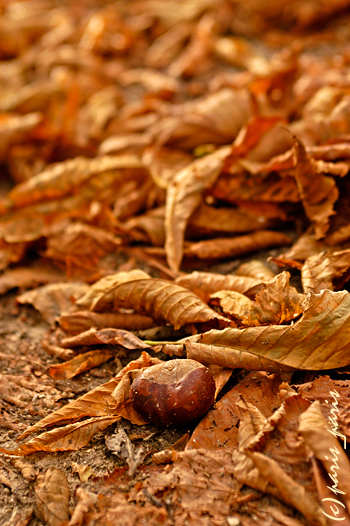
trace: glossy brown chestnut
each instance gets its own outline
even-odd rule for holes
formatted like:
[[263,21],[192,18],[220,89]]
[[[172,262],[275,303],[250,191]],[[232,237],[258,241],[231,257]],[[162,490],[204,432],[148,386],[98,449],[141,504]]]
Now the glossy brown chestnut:
[[130,398],[133,408],[142,416],[151,423],[159,427],[184,427],[194,422],[203,416],[210,408],[214,402],[215,388],[215,383],[212,375],[208,368],[194,360],[186,359],[176,359],[150,367],[141,373],[132,383],[130,391]]

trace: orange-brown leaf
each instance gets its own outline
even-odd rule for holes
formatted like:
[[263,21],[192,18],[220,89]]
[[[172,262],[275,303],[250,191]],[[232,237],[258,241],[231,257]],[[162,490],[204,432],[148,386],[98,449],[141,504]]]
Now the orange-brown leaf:
[[108,328],[115,328],[132,331],[147,329],[155,325],[151,317],[133,313],[112,313],[110,312],[98,313],[90,311],[77,311],[69,314],[65,314],[61,315],[58,321],[63,330],[69,333],[79,333],[87,330],[92,327],[97,329]]
[[277,246],[290,245],[290,238],[284,234],[275,231],[261,230],[248,235],[244,235],[232,238],[218,238],[211,240],[206,240],[194,243],[186,247],[184,253],[186,257],[195,257],[201,259],[210,259],[231,258],[236,257],[261,250]]
[[85,446],[91,439],[93,435],[122,418],[119,416],[108,416],[94,417],[83,421],[57,428],[53,430],[45,432],[29,441],[21,445],[15,450],[8,450],[0,448],[1,452],[11,455],[23,456],[41,451],[49,452],[78,450]]
[[120,345],[125,348],[130,349],[142,349],[149,348],[149,346],[132,333],[121,329],[105,328],[107,329],[98,329],[92,328],[84,332],[75,336],[65,338],[61,341],[61,345],[68,348],[86,345],[90,346],[103,344],[108,345]]
[[177,277],[175,281],[178,285],[188,288],[201,298],[205,303],[209,302],[211,294],[221,290],[232,290],[246,295],[250,297],[255,295],[261,287],[261,281],[253,278],[197,271],[193,271],[192,273]]
[[342,288],[342,286],[348,279],[350,264],[350,249],[333,252],[321,252],[307,258],[301,270],[301,276],[303,288],[305,292],[312,292],[317,293],[324,289],[336,290]]
[[244,296],[240,294],[228,291],[222,291],[212,295],[212,298],[218,299],[224,313],[226,313],[236,318],[244,325],[249,326],[253,326],[273,324],[282,324],[295,319],[303,312],[303,308],[302,303],[304,299],[304,295],[299,294],[294,287],[289,286],[290,273],[284,271],[269,281],[263,282],[261,290],[257,293],[253,302]]
[[[350,294],[346,291],[334,292],[325,290],[316,295],[309,293],[303,304],[303,314],[296,323],[289,325],[276,325],[253,327],[242,329],[228,328],[221,331],[213,330],[201,335],[192,336],[187,339],[190,350],[191,343],[196,342],[208,350],[206,362],[230,367],[231,356],[236,364],[238,358],[242,359],[241,367],[244,367],[244,356],[250,356],[260,360],[269,360],[280,366],[285,366],[300,369],[322,370],[343,367],[350,364]],[[216,360],[210,361],[210,351],[212,347],[216,349]],[[191,355],[192,359],[198,359]]]
[[192,214],[202,200],[202,194],[204,190],[212,186],[221,172],[225,158],[230,154],[230,147],[223,147],[213,153],[201,158],[195,160],[175,176],[168,186],[165,215],[165,221],[166,241],[165,246],[169,268],[176,273],[179,269],[182,261],[184,233],[189,219]]
[[[114,309],[121,308],[133,308],[136,312],[150,316],[156,320],[164,320],[172,324],[176,330],[184,325],[190,324],[216,322],[225,326],[231,322],[211,309],[197,296],[189,290],[165,280],[153,278],[151,279],[130,281],[116,286],[113,290],[113,305]],[[100,300],[93,305],[95,310],[100,310]]]
[[55,467],[49,467],[44,474],[39,474],[36,480],[34,487],[36,498],[36,509],[40,517],[47,526],[62,526],[62,524],[66,524],[69,519],[69,507],[70,491],[67,479],[63,470]]
[[295,173],[295,177],[298,187],[301,199],[307,216],[315,224],[315,231],[317,240],[324,237],[328,229],[330,216],[334,214],[333,206],[338,198],[339,192],[333,178],[317,173],[303,145],[300,141],[296,140],[294,148],[297,163]]
[[49,375],[56,380],[60,380],[72,378],[77,375],[83,372],[99,366],[109,360],[116,354],[115,350],[107,349],[101,350],[94,350],[77,356],[72,359],[61,364],[50,366],[49,371]]

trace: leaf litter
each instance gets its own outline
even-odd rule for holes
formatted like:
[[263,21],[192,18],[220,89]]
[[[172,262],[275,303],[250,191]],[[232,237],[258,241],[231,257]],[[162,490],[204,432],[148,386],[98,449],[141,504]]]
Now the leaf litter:
[[[350,196],[349,41],[349,2],[233,2],[204,0],[91,2],[84,5],[27,0],[5,2],[0,14],[0,247],[1,437],[0,445],[1,523],[32,526],[161,524],[166,525],[328,525],[340,519],[350,525],[348,444],[349,436],[350,298],[349,294]],[[175,357],[196,360],[208,367],[215,381],[215,403],[203,419],[188,429],[154,429],[134,409],[130,399],[131,383],[145,370]],[[95,475],[80,479],[79,471]]]

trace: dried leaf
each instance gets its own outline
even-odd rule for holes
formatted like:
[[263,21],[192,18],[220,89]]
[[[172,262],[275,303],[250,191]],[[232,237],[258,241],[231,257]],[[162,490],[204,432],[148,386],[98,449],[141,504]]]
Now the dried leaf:
[[325,289],[333,290],[342,288],[342,286],[348,279],[350,264],[350,249],[345,249],[347,250],[332,252],[320,252],[307,258],[301,270],[301,276],[303,288],[306,293],[311,291],[317,293]]
[[326,526],[326,520],[318,503],[305,489],[305,488],[296,482],[281,469],[277,462],[258,452],[248,452],[249,457],[253,460],[254,464],[259,470],[262,475],[268,480],[268,482],[277,488],[282,499],[287,503],[291,505],[302,513],[311,525],[318,526]]
[[68,482],[65,474],[61,469],[54,467],[49,467],[45,473],[38,475],[34,488],[36,496],[36,506],[39,517],[49,526],[63,526],[69,519],[69,506],[70,492]]
[[60,380],[72,378],[81,373],[96,367],[104,363],[116,355],[115,350],[105,349],[103,350],[95,350],[80,355],[62,364],[54,365],[49,368],[49,375],[56,380]]
[[270,417],[274,410],[282,404],[283,400],[291,394],[289,391],[282,391],[280,388],[281,379],[279,374],[269,374],[264,371],[258,372],[255,371],[250,373],[219,400],[198,425],[194,431],[185,449],[196,449],[200,448],[211,449],[226,447],[231,447],[236,448],[238,445],[238,424],[242,416],[242,410],[238,404],[241,397],[248,402],[253,403],[265,417]]
[[82,487],[78,487],[76,491],[76,497],[79,498],[70,520],[67,526],[81,526],[84,521],[84,517],[95,505],[97,500],[97,496],[89,491],[85,491]]
[[133,280],[140,279],[146,279],[150,277],[143,270],[135,269],[128,272],[119,272],[114,274],[108,275],[95,282],[84,295],[80,298],[76,302],[79,307],[92,309],[96,302],[106,295],[106,293],[113,289],[115,285]]
[[338,198],[339,193],[334,180],[321,174],[317,174],[310,159],[307,154],[304,145],[299,141],[295,141],[294,150],[297,162],[295,176],[303,206],[308,217],[315,225],[316,240],[324,237],[328,229],[330,216],[334,214],[333,206]]
[[213,153],[194,161],[178,173],[170,183],[167,190],[167,197],[165,213],[165,221],[166,241],[165,246],[169,267],[176,273],[179,269],[182,259],[184,234],[189,218],[200,203],[201,203],[203,191],[213,185],[220,173],[223,167],[225,158],[230,154],[230,147],[223,147]]
[[216,207],[210,206],[203,202],[197,208],[188,220],[187,234],[192,237],[197,233],[197,236],[204,233],[208,236],[208,233],[225,233],[240,234],[273,227],[274,223],[273,220],[251,213],[243,209],[230,207]]
[[282,324],[295,319],[303,312],[303,305],[304,295],[299,294],[294,287],[289,286],[290,273],[286,272],[282,272],[269,281],[263,282],[261,290],[257,293],[253,302],[244,296],[233,292],[222,291],[212,295],[212,298],[218,298],[220,305],[225,313],[235,317],[244,325],[249,326],[253,326],[273,324]]
[[249,260],[251,261],[241,264],[236,270],[236,275],[240,276],[244,276],[254,278],[258,280],[264,281],[268,281],[276,276],[273,271],[263,262],[259,260]]
[[14,187],[9,193],[8,198],[14,207],[21,207],[30,205],[50,199],[56,199],[77,190],[90,179],[98,174],[100,177],[107,172],[114,171],[119,180],[124,176],[127,170],[135,170],[135,173],[139,172],[144,174],[145,170],[142,164],[136,156],[105,156],[100,158],[90,159],[79,157],[49,166],[44,171],[25,182]]
[[53,323],[54,321],[61,313],[69,311],[75,298],[77,298],[83,294],[88,290],[88,286],[84,283],[65,282],[61,283],[58,283],[46,285],[26,292],[17,297],[17,301],[22,304],[29,303],[33,305],[42,315],[45,320],[49,323]]
[[172,144],[187,150],[199,145],[211,143],[216,144],[226,144],[232,142],[242,127],[252,115],[252,102],[250,93],[245,89],[238,89],[224,88],[202,98],[176,106],[170,111],[170,115],[154,125],[151,131],[157,138],[158,145]]
[[250,327],[243,329],[228,328],[221,331],[213,330],[201,335],[192,336],[183,340],[189,358],[196,359],[203,363],[213,363],[227,367],[237,367],[239,362],[241,367],[245,367],[244,359],[255,359],[257,366],[262,359],[267,367],[272,362],[280,366],[285,366],[299,369],[312,369],[319,370],[343,367],[350,364],[348,350],[350,346],[349,330],[350,295],[347,291],[335,292],[325,290],[318,294],[309,293],[304,302],[303,307],[304,312],[300,319],[294,324],[285,326]]
[[[333,400],[332,402],[331,415],[328,422],[324,416],[319,401],[315,401],[300,417],[299,432],[316,457],[322,462],[328,474],[328,481],[332,492],[339,500],[345,502],[347,511],[350,512],[350,497],[347,495],[350,482],[350,462],[343,448],[346,448],[346,437],[339,432],[339,426],[336,413],[339,413],[338,404],[339,393],[335,390],[329,393]],[[339,443],[336,437],[339,437],[343,443],[343,447]],[[324,505],[329,512],[329,503]]]
[[128,473],[131,478],[134,475],[139,465],[143,462],[145,455],[142,446],[137,449],[136,451],[127,434],[123,428],[119,427],[112,436],[107,437],[106,442],[107,448],[114,454],[126,461],[129,468]]
[[[215,323],[215,321],[220,325],[226,325],[230,324],[229,320],[219,315],[212,310],[193,293],[185,288],[165,280],[153,278],[140,280],[131,281],[115,286],[112,291],[108,293],[109,297],[113,298],[113,308],[131,308],[141,314],[146,314],[156,320],[164,320],[172,324],[176,330],[184,325],[199,323]],[[95,301],[93,305],[94,310],[98,310],[105,309],[105,298],[102,297],[101,300]]]
[[27,289],[31,288],[32,289],[37,287],[40,285],[55,282],[61,282],[64,276],[63,273],[49,264],[45,264],[41,261],[40,266],[35,265],[8,269],[0,276],[0,294],[2,294],[13,288]]
[[89,346],[94,345],[106,344],[107,345],[119,345],[128,349],[140,349],[149,348],[149,346],[133,334],[125,330],[109,328],[96,330],[94,327],[88,330],[75,336],[69,337],[62,339],[61,344],[64,347],[73,347],[85,345]]
[[7,450],[0,447],[0,452],[12,455],[23,456],[41,451],[49,452],[78,450],[85,446],[97,432],[101,431],[116,421],[120,419],[120,416],[103,416],[99,417],[94,417],[83,421],[70,424],[45,432],[40,435],[21,445],[15,450]]
[[211,259],[232,258],[241,256],[253,252],[277,246],[290,245],[290,238],[283,234],[278,232],[262,230],[248,235],[244,235],[232,238],[218,238],[211,240],[206,240],[195,243],[189,246],[185,247],[184,253],[186,257],[195,257],[201,259]]
[[65,314],[61,315],[58,321],[63,330],[69,333],[79,333],[87,330],[91,328],[101,329],[106,328],[116,328],[131,331],[144,330],[154,326],[154,322],[151,317],[133,313],[108,313],[110,312],[99,313],[88,311],[77,311],[70,314]]
[[178,276],[174,282],[179,285],[187,288],[191,290],[205,302],[208,303],[212,294],[222,290],[232,290],[251,297],[255,295],[261,287],[261,281],[257,279],[243,277],[239,276],[227,275],[205,272],[195,271],[189,274]]

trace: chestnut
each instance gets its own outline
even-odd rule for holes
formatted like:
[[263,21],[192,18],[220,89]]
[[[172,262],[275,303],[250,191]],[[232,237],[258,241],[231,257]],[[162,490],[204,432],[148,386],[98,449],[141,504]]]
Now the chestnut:
[[133,382],[130,389],[130,399],[133,409],[137,412],[146,420],[159,427],[184,427],[200,419],[210,408],[214,402],[215,388],[214,378],[208,368],[195,360],[187,359],[175,359],[146,368]]

